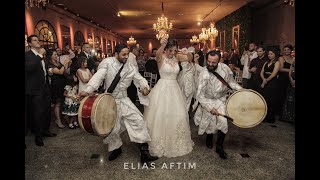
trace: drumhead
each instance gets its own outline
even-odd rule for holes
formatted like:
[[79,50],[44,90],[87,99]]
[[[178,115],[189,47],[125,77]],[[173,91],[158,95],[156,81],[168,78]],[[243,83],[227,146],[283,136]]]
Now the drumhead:
[[234,119],[233,124],[234,124],[239,127],[244,128],[250,128],[255,126],[262,122],[265,117],[267,113],[267,104],[265,100],[262,95],[255,91],[250,89],[243,89],[231,94],[226,103],[226,114],[232,118]]
[[110,93],[103,93],[98,96],[95,101],[93,105],[94,108],[91,113],[91,118],[93,130],[95,131],[95,134],[102,136],[107,136],[112,130],[115,124],[117,116],[117,112],[116,103],[114,99]]

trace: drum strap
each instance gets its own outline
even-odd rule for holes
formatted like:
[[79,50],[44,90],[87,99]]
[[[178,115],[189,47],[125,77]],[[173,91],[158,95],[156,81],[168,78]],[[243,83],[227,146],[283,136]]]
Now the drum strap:
[[220,81],[225,85],[231,90],[233,90],[229,84],[216,72],[214,71],[215,72],[210,72],[212,73],[217,77],[219,81]]
[[120,74],[124,66],[124,64],[119,70],[112,82],[107,91],[108,93],[112,93],[120,80],[121,76],[120,78]]
[[[212,73],[217,77],[219,81],[220,81],[225,85],[231,90],[233,90],[229,84],[216,72],[210,72]],[[193,111],[194,111],[198,108],[199,104],[198,99],[193,106]],[[197,104],[196,106],[194,105]],[[231,117],[230,119],[232,119]]]

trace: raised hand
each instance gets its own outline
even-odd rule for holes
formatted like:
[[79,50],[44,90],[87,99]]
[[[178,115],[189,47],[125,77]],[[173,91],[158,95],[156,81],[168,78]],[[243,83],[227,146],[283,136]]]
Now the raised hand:
[[168,37],[165,36],[161,38],[160,43],[162,46],[166,46],[166,45],[168,41]]
[[39,54],[44,55],[45,55],[46,51],[44,48],[40,48],[38,51]]
[[197,64],[199,64],[199,58],[200,58],[199,54],[195,54],[194,57],[194,62]]

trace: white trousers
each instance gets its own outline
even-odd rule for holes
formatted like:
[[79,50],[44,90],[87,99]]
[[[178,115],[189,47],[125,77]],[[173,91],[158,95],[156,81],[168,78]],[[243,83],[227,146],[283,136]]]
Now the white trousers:
[[112,151],[122,146],[122,141],[120,137],[120,134],[126,130],[128,132],[131,142],[140,143],[145,143],[149,141],[151,141],[147,128],[145,121],[143,120],[143,116],[141,113],[128,97],[124,97],[126,98],[114,99],[116,100],[117,110],[117,118],[115,126],[109,136],[108,136],[102,141],[106,144],[108,144],[108,151]]

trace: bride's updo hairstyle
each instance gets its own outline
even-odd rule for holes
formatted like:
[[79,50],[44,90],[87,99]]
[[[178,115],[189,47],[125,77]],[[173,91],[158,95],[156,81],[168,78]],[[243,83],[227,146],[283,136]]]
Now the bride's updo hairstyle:
[[178,48],[178,43],[176,39],[168,38],[168,41],[164,49],[165,50],[175,46]]

